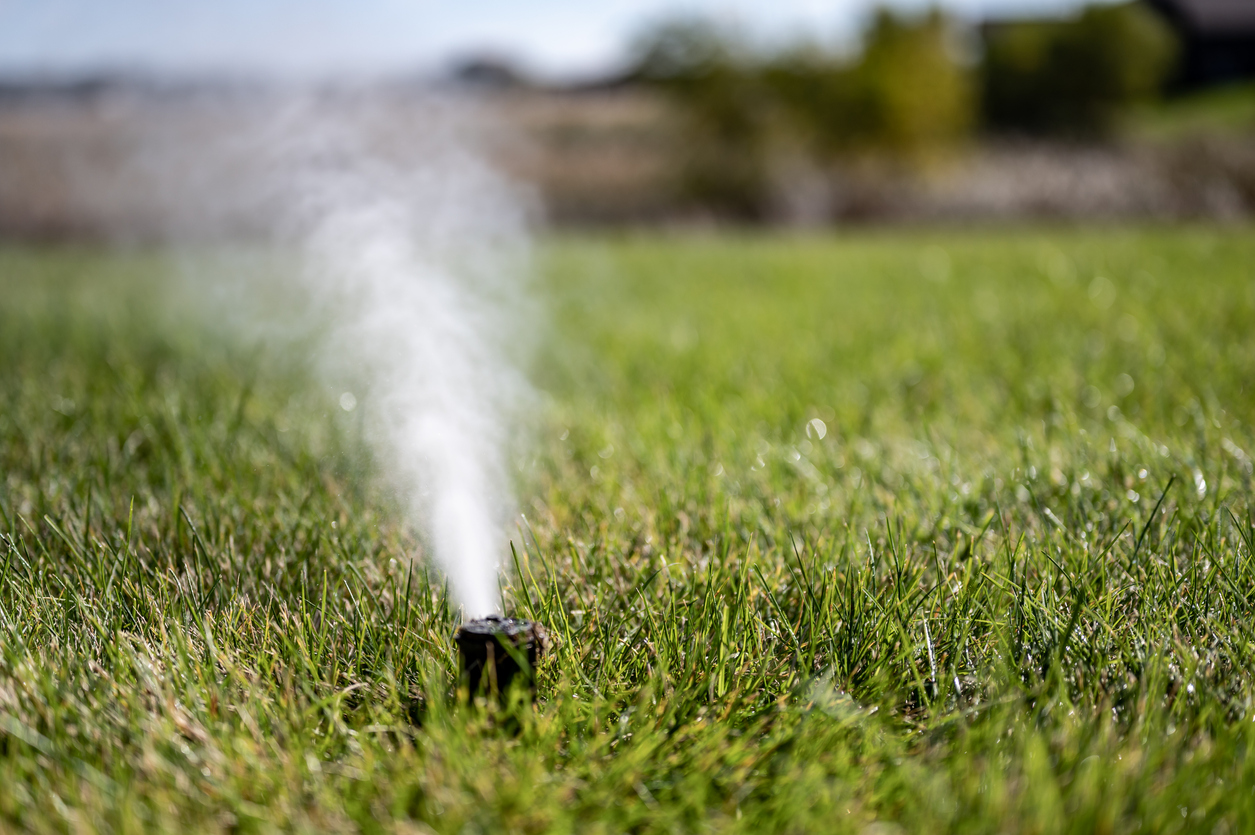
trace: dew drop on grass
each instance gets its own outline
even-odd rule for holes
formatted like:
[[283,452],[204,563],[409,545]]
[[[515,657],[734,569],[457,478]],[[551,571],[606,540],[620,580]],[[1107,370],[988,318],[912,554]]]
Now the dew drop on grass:
[[1057,287],[1068,287],[1074,284],[1076,276],[1076,268],[1070,258],[1058,248],[1051,247],[1041,253],[1039,260],[1039,267]]
[[698,343],[698,335],[695,329],[685,322],[681,322],[672,327],[670,335],[670,340],[673,348],[678,352],[682,353],[687,351]]
[[347,412],[350,412],[354,410],[358,402],[356,396],[351,392],[343,392],[339,399],[339,404],[342,409]]
[[827,433],[827,428],[825,422],[818,418],[813,418],[806,424],[806,433],[808,438],[813,437],[819,439],[823,439]]
[[1088,289],[1088,295],[1097,308],[1104,310],[1110,308],[1116,299],[1117,291],[1112,281],[1106,277],[1099,275],[1092,281]]

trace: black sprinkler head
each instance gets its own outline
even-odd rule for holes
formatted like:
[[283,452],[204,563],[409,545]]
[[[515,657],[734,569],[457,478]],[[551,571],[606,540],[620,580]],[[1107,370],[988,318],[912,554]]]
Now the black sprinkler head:
[[534,669],[549,647],[548,633],[544,626],[536,622],[491,615],[485,618],[469,621],[458,628],[454,636],[458,649],[460,665],[459,687],[465,684],[469,696],[473,697],[482,691],[502,699],[516,680],[526,687],[533,696],[535,688]]

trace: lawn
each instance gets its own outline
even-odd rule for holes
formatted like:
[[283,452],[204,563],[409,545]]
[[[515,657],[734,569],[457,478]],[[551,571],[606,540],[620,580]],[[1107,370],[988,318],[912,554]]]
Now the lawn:
[[0,809],[4,827],[51,831],[352,830],[457,833],[538,832],[1242,831],[1255,816],[1255,511],[1255,233],[1241,228],[857,232],[830,236],[636,236],[545,240],[536,254],[535,409],[516,455],[520,519],[506,596],[511,613],[543,620],[557,637],[533,706],[474,709],[451,702],[456,619],[439,576],[410,559],[422,549],[378,479],[356,423],[297,356],[201,316],[158,252],[10,247],[0,249]]

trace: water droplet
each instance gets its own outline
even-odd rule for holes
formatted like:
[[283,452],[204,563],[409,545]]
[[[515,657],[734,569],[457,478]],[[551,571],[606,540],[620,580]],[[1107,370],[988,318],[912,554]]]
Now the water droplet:
[[1117,293],[1116,288],[1112,281],[1104,276],[1098,276],[1093,280],[1088,289],[1088,294],[1095,306],[1101,309],[1107,309],[1114,303]]
[[1039,260],[1039,265],[1042,271],[1059,287],[1067,287],[1074,284],[1076,277],[1076,269],[1070,258],[1059,249],[1052,247],[1041,253]]
[[340,407],[347,412],[354,410],[357,404],[357,399],[352,392],[345,392],[340,396],[339,401]]
[[826,424],[820,418],[814,418],[807,423],[806,428],[806,432],[807,436],[822,439],[826,436],[827,430]]

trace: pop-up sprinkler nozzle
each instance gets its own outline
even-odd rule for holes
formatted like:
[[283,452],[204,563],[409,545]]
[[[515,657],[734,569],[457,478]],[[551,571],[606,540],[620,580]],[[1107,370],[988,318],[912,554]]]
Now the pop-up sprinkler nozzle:
[[500,698],[509,692],[512,683],[516,680],[525,685],[533,695],[535,686],[534,671],[537,663],[547,652],[549,644],[548,633],[544,626],[536,622],[491,615],[485,618],[469,621],[458,628],[454,636],[458,648],[461,678],[459,684],[465,683],[472,698],[482,690]]

